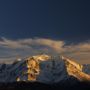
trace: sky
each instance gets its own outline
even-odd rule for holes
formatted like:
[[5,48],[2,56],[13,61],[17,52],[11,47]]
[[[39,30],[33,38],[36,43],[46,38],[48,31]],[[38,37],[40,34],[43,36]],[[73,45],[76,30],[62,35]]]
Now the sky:
[[88,0],[0,0],[0,61],[7,61],[11,60],[12,61],[16,59],[18,57],[22,57],[22,58],[30,55],[34,55],[39,53],[40,52],[56,54],[60,54],[75,60],[80,63],[90,63],[90,1]]

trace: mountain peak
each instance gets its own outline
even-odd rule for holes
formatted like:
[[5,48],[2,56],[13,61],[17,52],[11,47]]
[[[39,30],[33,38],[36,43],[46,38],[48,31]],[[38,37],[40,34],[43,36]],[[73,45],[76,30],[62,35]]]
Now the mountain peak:
[[44,61],[50,59],[52,57],[50,55],[42,54],[41,55],[37,55],[26,58],[26,60],[30,60],[32,58],[36,60]]

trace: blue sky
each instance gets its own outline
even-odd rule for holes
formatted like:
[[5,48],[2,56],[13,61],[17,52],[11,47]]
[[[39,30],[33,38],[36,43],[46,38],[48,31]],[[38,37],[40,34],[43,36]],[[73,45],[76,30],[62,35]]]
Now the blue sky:
[[[38,49],[44,52],[45,47],[46,48],[50,50],[47,52],[52,52],[54,49],[54,52],[59,52],[55,49],[57,49],[61,50],[59,53],[62,53],[77,60],[81,62],[89,62],[90,46],[89,48],[90,34],[90,1],[88,0],[4,0],[0,1],[0,47],[1,49],[0,54],[1,60],[7,59],[6,56],[9,59],[13,59],[12,58],[20,55],[22,58],[23,54],[25,56],[31,54],[30,50],[34,51],[31,53],[36,53]],[[22,45],[21,45],[24,41],[22,40],[30,40],[31,38],[34,43],[31,45],[30,43],[29,46],[30,51],[29,52],[26,48],[27,45],[22,47]],[[66,51],[68,47],[72,48],[76,48],[75,49],[74,51]],[[43,44],[39,43],[37,43],[38,39],[41,39],[43,43]],[[72,52],[79,52],[80,54],[73,54],[72,56]],[[48,44],[44,43],[46,40],[50,40],[46,42],[50,43]],[[83,46],[84,51],[80,48],[80,44],[82,48]],[[52,47],[53,44],[51,43],[54,43],[55,47]],[[62,48],[64,47],[64,51],[63,53]],[[81,52],[82,50],[84,53],[82,55]],[[19,40],[22,41],[22,43],[19,42]],[[62,44],[60,43],[58,42],[62,42]],[[14,48],[14,44],[16,45]],[[68,52],[69,55],[66,54]],[[85,61],[86,59],[87,57],[87,61]],[[79,48],[78,50],[76,49]],[[11,45],[11,49],[10,47]]]

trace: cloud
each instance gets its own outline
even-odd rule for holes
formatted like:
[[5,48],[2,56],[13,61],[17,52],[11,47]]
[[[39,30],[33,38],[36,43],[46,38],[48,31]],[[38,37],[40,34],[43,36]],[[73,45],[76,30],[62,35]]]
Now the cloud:
[[82,43],[78,43],[77,45],[72,45],[66,46],[66,50],[65,51],[66,55],[73,58],[81,63],[90,63],[90,42],[86,42]]
[[17,56],[24,57],[31,55],[39,54],[40,52],[52,54],[61,54],[71,58],[75,59],[81,63],[90,63],[89,59],[90,57],[90,42],[85,42],[83,43],[81,42],[77,44],[74,44],[72,43],[68,45],[67,46],[65,41],[57,40],[50,39],[40,38],[34,38],[22,39],[14,40],[8,39],[3,37],[1,41],[0,39],[0,62],[1,60],[5,61],[3,60],[15,59]]
[[2,40],[1,42],[0,40],[0,46],[7,48],[13,48],[11,49],[22,48],[28,48],[28,46],[26,45],[21,44],[19,41],[10,40],[3,37]]

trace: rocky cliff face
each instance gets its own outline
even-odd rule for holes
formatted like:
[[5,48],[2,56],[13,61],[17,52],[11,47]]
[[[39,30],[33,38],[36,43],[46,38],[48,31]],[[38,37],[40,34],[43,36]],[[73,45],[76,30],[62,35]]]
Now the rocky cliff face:
[[65,63],[68,74],[77,78],[81,81],[90,81],[90,75],[87,74],[83,72],[83,65],[81,65],[75,62],[63,57],[62,59],[66,62]]

